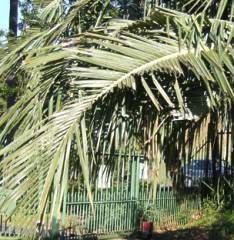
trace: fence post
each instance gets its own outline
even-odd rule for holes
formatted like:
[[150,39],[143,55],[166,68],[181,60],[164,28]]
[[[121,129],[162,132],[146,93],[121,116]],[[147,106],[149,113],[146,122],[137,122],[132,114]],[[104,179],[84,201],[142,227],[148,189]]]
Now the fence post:
[[130,188],[131,196],[131,200],[133,200],[134,199],[135,201],[135,194],[136,180],[135,182],[136,178],[136,163],[135,158],[136,157],[132,156],[131,165],[131,190]]

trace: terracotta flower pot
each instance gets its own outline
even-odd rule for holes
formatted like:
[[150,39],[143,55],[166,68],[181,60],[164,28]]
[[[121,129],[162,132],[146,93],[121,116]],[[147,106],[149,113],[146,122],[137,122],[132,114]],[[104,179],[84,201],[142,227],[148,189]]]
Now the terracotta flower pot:
[[149,221],[145,220],[147,221],[144,220],[143,222],[142,231],[144,234],[148,235],[152,234],[153,226],[153,222]]

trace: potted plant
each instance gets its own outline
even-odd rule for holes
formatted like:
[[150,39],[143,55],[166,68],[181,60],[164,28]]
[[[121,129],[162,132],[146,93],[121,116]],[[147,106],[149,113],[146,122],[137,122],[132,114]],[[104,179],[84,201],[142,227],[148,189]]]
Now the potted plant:
[[141,230],[144,238],[148,238],[152,233],[153,229],[153,222],[156,212],[156,206],[153,204],[147,204],[141,208]]

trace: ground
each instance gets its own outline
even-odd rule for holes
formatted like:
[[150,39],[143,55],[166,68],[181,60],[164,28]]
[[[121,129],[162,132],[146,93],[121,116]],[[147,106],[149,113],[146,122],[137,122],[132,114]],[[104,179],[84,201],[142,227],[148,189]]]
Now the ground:
[[[234,211],[229,209],[217,209],[211,204],[203,210],[200,218],[187,224],[188,225],[175,229],[167,229],[162,231],[158,231],[152,234],[152,236],[148,238],[150,240],[234,240]],[[136,240],[147,239],[139,233],[137,234],[133,234],[126,239],[130,240]]]
[[169,231],[161,233],[154,233],[151,237],[147,238],[142,237],[138,235],[139,236],[132,236],[126,239],[129,240],[140,240],[144,239],[155,240],[222,240],[234,240],[234,235],[233,238],[227,237],[220,237],[218,233],[218,235],[213,234],[213,233],[208,231],[204,229],[185,229],[183,230]]

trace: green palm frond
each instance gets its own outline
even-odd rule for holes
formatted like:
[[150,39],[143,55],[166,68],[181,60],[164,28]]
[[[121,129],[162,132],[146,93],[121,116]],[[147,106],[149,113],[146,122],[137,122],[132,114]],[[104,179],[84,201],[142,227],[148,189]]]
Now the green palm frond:
[[58,22],[63,15],[64,14],[64,2],[61,0],[55,0],[51,2],[39,13],[39,19],[45,24],[51,25],[53,23]]
[[[169,45],[155,42],[145,39],[140,41],[137,37],[129,36],[125,33],[115,40],[127,39],[128,49],[113,43],[108,45],[109,50],[114,50],[117,46],[119,54],[102,49],[69,48],[61,50],[70,61],[75,63],[72,67],[66,70],[72,77],[71,87],[75,90],[85,92],[75,102],[67,103],[62,110],[40,123],[43,127],[34,126],[29,130],[27,130],[12,143],[1,150],[1,155],[6,155],[1,165],[2,169],[8,177],[3,180],[5,187],[13,190],[2,207],[8,209],[7,204],[10,201],[20,199],[22,195],[30,202],[36,202],[40,199],[38,211],[41,221],[43,220],[47,203],[53,180],[58,179],[63,180],[61,166],[66,165],[68,160],[65,156],[67,155],[65,149],[70,149],[66,146],[72,139],[74,135],[78,144],[78,152],[79,158],[83,166],[83,171],[87,185],[89,180],[87,165],[87,151],[84,147],[88,141],[84,134],[86,134],[86,128],[82,133],[82,121],[85,112],[90,110],[110,93],[119,89],[129,88],[136,89],[138,76],[152,75],[152,79],[158,92],[165,101],[172,108],[172,102],[155,77],[157,71],[181,75],[183,71],[180,63],[195,65],[197,64],[192,57],[193,52],[190,50],[181,50]],[[156,98],[147,85],[149,81],[142,78],[143,87],[150,98],[154,103]],[[38,177],[42,173],[44,182],[42,192],[38,192],[40,182],[35,180],[35,173]],[[94,65],[95,68],[87,68],[75,67],[77,61]],[[144,61],[141,57],[137,59],[135,52],[130,50],[140,51],[149,55]],[[60,187],[55,194],[54,205],[60,199],[59,205],[61,205]],[[39,57],[32,65],[38,69],[42,64]],[[34,190],[33,194],[27,190],[30,185]],[[18,179],[21,179],[21,184],[17,186]],[[43,154],[39,154],[40,149],[44,149]],[[37,161],[33,161],[36,156],[40,156]],[[103,40],[101,34],[98,40]],[[164,107],[160,104],[158,110]],[[208,49],[203,52],[209,52],[212,50]],[[21,174],[14,174],[19,170]],[[39,164],[43,169],[36,167]],[[93,41],[97,44],[97,39]],[[36,199],[35,194],[39,195]],[[89,43],[92,39],[88,39]],[[108,76],[112,76],[111,80]]]
[[[188,126],[197,129],[206,121],[211,110],[217,109],[224,104],[232,103],[234,99],[233,90],[233,79],[234,73],[233,64],[232,32],[225,28],[225,37],[213,35],[214,31],[206,31],[214,28],[213,22],[207,19],[203,21],[201,16],[193,16],[159,8],[146,21],[112,21],[105,26],[96,28],[74,36],[65,35],[66,30],[75,25],[76,14],[91,1],[86,0],[75,3],[61,22],[53,26],[50,30],[38,33],[3,59],[0,65],[0,77],[3,82],[10,74],[23,74],[26,79],[26,90],[21,99],[4,114],[0,120],[0,143],[5,146],[0,150],[0,155],[3,159],[0,163],[3,185],[9,192],[0,207],[7,216],[14,216],[14,224],[34,229],[37,221],[43,222],[48,216],[51,226],[59,219],[63,201],[66,196],[71,151],[75,149],[81,172],[88,191],[91,204],[92,202],[92,182],[99,163],[94,154],[112,153],[116,150],[125,151],[134,148],[147,152],[152,161],[158,161],[168,154],[170,162],[179,145],[192,145],[193,140],[185,138]],[[60,5],[51,13],[47,10],[59,1],[53,1],[42,13],[44,20],[52,22],[60,16]],[[197,118],[190,114],[194,104],[193,97],[195,91],[204,101],[197,114]],[[172,141],[180,137],[180,140],[171,152],[167,149]],[[172,119],[181,117],[187,124],[176,125]],[[49,199],[52,206],[48,210]],[[110,159],[109,165],[114,164]],[[94,170],[90,171],[92,165]]]
[[39,9],[40,8],[44,8],[50,4],[52,2],[56,2],[53,0],[32,0],[32,4],[34,8]]

